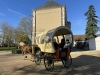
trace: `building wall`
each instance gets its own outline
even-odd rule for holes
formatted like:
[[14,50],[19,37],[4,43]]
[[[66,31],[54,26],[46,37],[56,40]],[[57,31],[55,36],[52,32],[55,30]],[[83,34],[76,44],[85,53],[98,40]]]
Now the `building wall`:
[[[61,26],[68,26],[67,23],[66,6],[65,8],[65,6],[63,6],[59,7],[51,8],[47,9],[35,10],[34,9],[32,14],[33,16],[33,25],[32,40],[32,44],[36,43],[35,42],[35,37],[36,35],[41,33],[42,32],[47,31],[54,28]],[[61,39],[62,39],[62,37],[58,38]],[[69,28],[70,30],[70,27]]]
[[100,50],[100,36],[89,40],[89,49],[92,50]]
[[57,27],[63,25],[65,25],[65,11],[64,7],[60,7],[62,8],[54,8],[50,9],[38,10],[36,12],[36,20],[35,18],[36,22],[36,34],[41,33],[41,32],[49,30]]
[[96,50],[96,43],[95,38],[88,40],[89,42],[89,50]]
[[71,31],[71,22],[67,22],[66,25]]

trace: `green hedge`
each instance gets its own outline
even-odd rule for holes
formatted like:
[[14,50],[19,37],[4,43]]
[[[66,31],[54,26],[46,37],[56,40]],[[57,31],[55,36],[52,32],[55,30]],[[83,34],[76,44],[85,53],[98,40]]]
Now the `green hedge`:
[[15,47],[0,47],[0,51],[11,50],[13,50],[17,48]]
[[12,54],[21,54],[22,53],[21,50],[17,49],[13,49],[15,50],[11,50]]

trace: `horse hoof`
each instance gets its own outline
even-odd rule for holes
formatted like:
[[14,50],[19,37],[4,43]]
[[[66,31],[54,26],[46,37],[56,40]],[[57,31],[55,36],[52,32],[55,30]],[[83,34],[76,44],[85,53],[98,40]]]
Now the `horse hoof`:
[[31,59],[32,62],[35,62],[33,61],[35,60]]

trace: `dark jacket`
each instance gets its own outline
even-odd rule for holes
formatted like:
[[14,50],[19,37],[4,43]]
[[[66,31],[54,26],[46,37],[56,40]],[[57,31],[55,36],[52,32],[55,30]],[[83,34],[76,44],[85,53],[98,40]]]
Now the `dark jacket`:
[[55,41],[54,44],[54,45],[56,51],[59,47],[59,46]]

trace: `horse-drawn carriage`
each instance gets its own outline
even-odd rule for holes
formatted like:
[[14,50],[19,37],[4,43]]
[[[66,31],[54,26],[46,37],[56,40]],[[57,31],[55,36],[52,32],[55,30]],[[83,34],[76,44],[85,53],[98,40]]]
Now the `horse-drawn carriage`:
[[[63,65],[66,67],[71,65],[72,61],[71,54],[70,56],[71,49],[73,42],[73,35],[72,31],[65,26],[61,26],[59,27],[58,27],[54,29],[44,32],[42,32],[42,33],[37,35],[35,38],[36,44],[38,47],[39,48],[34,48],[35,52],[35,56],[34,59],[35,57],[35,62],[36,64],[40,64],[41,62],[42,57],[44,59],[44,63],[46,70],[51,71],[54,69],[54,61],[56,61],[61,60]],[[60,44],[60,40],[63,38],[64,39],[66,39],[67,36],[71,37],[67,39],[69,39],[71,43],[71,47],[66,49],[66,50],[62,51],[61,52],[59,47],[56,51],[55,49],[53,41],[54,37],[56,39],[58,44]]]

